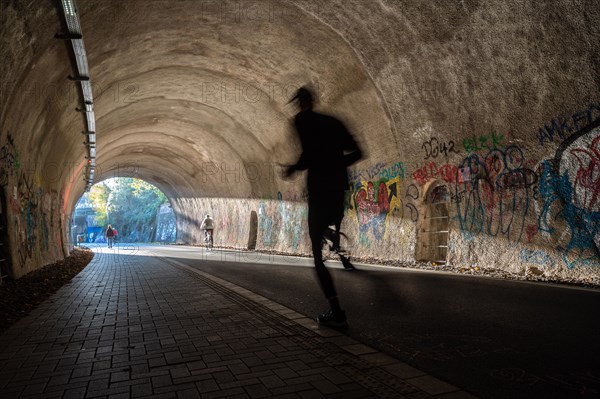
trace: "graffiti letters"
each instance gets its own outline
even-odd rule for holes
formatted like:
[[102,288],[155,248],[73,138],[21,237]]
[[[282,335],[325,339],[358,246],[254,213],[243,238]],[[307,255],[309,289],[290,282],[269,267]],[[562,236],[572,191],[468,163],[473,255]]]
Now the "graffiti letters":
[[370,230],[378,241],[383,239],[386,227],[386,218],[391,209],[390,204],[394,198],[397,198],[397,186],[395,182],[388,185],[385,181],[369,182],[363,183],[358,183],[355,185],[354,194],[355,207],[358,219],[361,236],[363,236]]
[[447,142],[441,142],[435,137],[433,137],[429,140],[424,142],[421,147],[425,152],[425,158],[423,159],[435,158],[442,154],[447,157],[449,152],[459,153],[455,147],[455,143],[451,140]]
[[434,162],[430,162],[430,163],[413,172],[413,177],[418,185],[422,186],[427,183],[428,180],[441,179],[445,182],[450,183],[463,183],[469,180],[469,171],[449,164],[446,164],[439,166]]
[[504,136],[492,131],[488,135],[474,136],[467,138],[463,139],[463,145],[466,152],[470,153],[483,150],[493,150],[504,146]]
[[405,179],[406,169],[404,162],[396,162],[391,166],[382,168],[379,173],[379,179],[391,180],[397,177],[401,179]]
[[568,241],[565,245],[557,244],[557,249],[563,251],[563,259],[568,268],[596,264],[600,255],[600,205],[598,201],[598,184],[600,184],[600,150],[598,146],[600,142],[600,128],[595,124],[571,137],[560,146],[554,159],[545,161],[542,166],[542,173],[539,186],[540,196],[543,206],[538,218],[538,225],[541,232],[556,233],[555,222],[561,220],[568,225]]
[[524,263],[528,263],[540,265],[548,267],[549,266],[554,266],[555,262],[553,258],[544,251],[540,250],[522,249],[520,252],[520,258]]
[[533,239],[538,233],[539,229],[537,225],[530,224],[529,226],[528,224],[526,228],[527,240],[530,244],[531,243]]
[[592,140],[589,148],[573,148],[569,149],[569,154],[575,157],[577,161],[576,171],[573,183],[573,189],[574,201],[578,206],[587,211],[596,211],[600,210],[600,200],[599,196],[600,192],[600,135]]
[[529,211],[532,187],[537,181],[537,175],[530,169],[524,166],[525,162],[521,149],[513,144],[502,150],[498,149],[490,151],[485,157],[474,153],[466,158],[459,168],[468,172],[470,179],[457,182],[455,188],[455,197],[462,196],[464,191],[464,199],[457,202],[457,214],[461,230],[474,234],[483,233],[493,236],[503,235],[511,242],[519,242],[525,229],[525,218]]
[[305,205],[286,201],[280,199],[276,201],[260,202],[258,211],[259,229],[261,232],[261,244],[268,248],[275,248],[280,242],[290,243],[292,251],[297,251],[301,244],[306,244],[307,237],[305,233],[307,230],[307,209]]
[[573,134],[589,126],[600,117],[600,104],[596,104],[592,103],[587,109],[573,114],[569,117],[558,116],[542,127],[538,128],[538,139],[541,146],[544,146],[546,142],[553,143],[557,137],[562,141],[565,140]]

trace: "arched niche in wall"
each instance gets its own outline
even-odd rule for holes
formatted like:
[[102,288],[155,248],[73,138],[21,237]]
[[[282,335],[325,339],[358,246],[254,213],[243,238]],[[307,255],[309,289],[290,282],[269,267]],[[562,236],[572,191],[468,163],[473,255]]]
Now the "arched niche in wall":
[[429,182],[423,187],[420,204],[419,214],[422,215],[417,222],[417,229],[415,253],[415,260],[425,262],[446,263],[448,250],[449,228],[449,203],[450,199],[448,188],[442,181],[436,180]]
[[257,240],[258,224],[258,217],[257,212],[253,210],[250,215],[250,226],[249,237],[247,247],[248,250],[254,250],[256,247]]

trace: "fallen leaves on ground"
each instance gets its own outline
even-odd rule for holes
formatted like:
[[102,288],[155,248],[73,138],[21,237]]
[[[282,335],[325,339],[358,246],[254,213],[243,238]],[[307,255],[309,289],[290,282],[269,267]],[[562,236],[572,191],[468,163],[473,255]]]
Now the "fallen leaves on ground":
[[30,312],[38,305],[48,298],[68,282],[89,264],[95,254],[90,250],[77,248],[72,251],[69,257],[32,272],[16,280],[4,280],[0,286],[0,335],[12,325]]

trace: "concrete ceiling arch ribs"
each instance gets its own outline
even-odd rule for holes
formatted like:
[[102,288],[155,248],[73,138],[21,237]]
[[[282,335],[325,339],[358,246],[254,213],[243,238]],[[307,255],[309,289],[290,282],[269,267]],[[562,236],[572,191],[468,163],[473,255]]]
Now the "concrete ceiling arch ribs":
[[[393,134],[391,136],[400,153],[403,147],[399,145],[398,138],[399,136],[395,120],[389,104],[382,90],[377,83],[376,79],[372,75],[371,69],[365,62],[365,57],[362,51],[357,48],[347,36],[345,36],[343,32],[332,24],[328,22],[322,17],[318,11],[323,4],[324,3],[318,3],[316,4],[304,1],[306,2],[294,2],[290,4],[307,14],[312,16],[316,20],[325,25],[335,32],[355,54],[357,58],[364,68],[364,72],[376,91],[378,99],[381,103],[388,121],[389,128]],[[380,6],[385,9],[386,7],[384,3],[380,3]],[[315,13],[315,6],[317,11]]]
[[[175,160],[168,158],[169,154],[175,159],[176,155],[176,149],[166,149],[157,145],[146,144],[142,147],[127,145],[119,147],[124,147],[122,152],[110,156],[110,161],[105,161],[101,156],[98,160],[98,165],[108,165],[101,169],[101,175],[145,178],[147,174],[158,174],[171,184],[173,188],[161,188],[165,193],[176,192],[178,196],[186,197],[201,196],[210,197],[224,194],[218,175],[204,174],[201,167],[194,167],[194,174],[190,173],[189,161],[185,163],[185,159],[180,157]],[[239,189],[242,195],[250,192],[249,183]],[[143,154],[137,153],[138,148],[143,150]],[[244,182],[238,182],[240,186],[244,185]]]
[[216,107],[202,103],[188,100],[168,99],[161,97],[152,97],[143,99],[123,105],[99,116],[98,120],[102,127],[99,131],[99,139],[109,139],[114,134],[126,134],[128,129],[134,129],[138,126],[149,126],[157,131],[161,129],[166,133],[176,136],[184,136],[190,139],[195,138],[197,133],[208,132],[213,136],[220,136],[222,141],[231,146],[245,144],[251,153],[266,154],[268,150],[267,145],[271,146],[275,143],[262,143],[266,140],[259,139],[261,132],[250,131],[248,126],[242,125],[234,116]]
[[[146,132],[153,131],[165,135],[177,136],[202,146],[209,140],[218,140],[211,159],[217,162],[234,160],[240,164],[290,161],[289,123],[295,109],[286,102],[296,88],[306,83],[317,83],[322,107],[352,119],[357,111],[368,116],[358,124],[375,144],[392,142],[389,120],[372,81],[365,73],[364,66],[349,45],[329,26],[303,11],[293,13],[293,18],[227,21],[216,15],[203,14],[202,2],[181,0],[176,2],[140,1],[77,2],[77,7],[85,39],[90,75],[93,79],[98,158],[104,164],[121,156],[102,147],[127,131],[140,143],[147,141]],[[36,108],[22,96],[20,101],[7,101],[6,114],[10,116],[3,126],[3,131],[24,131],[32,138],[29,143],[20,139],[19,148],[24,154],[34,148],[41,163],[79,164],[85,153],[82,140],[81,114],[73,110],[79,103],[61,97],[61,102]],[[65,79],[70,73],[63,45],[42,31],[31,34],[35,45],[30,59],[17,69],[22,82],[42,82],[45,87],[73,87],[76,83]],[[234,197],[250,192],[259,196],[273,196],[278,190],[274,181],[250,182],[251,188],[234,188],[220,181],[207,188],[220,195]],[[59,19],[54,8],[45,3],[35,16],[29,16],[29,28],[44,27],[53,35],[59,28]],[[61,181],[46,183],[70,197],[64,202],[73,205],[86,188],[77,176],[70,184],[66,173]],[[152,176],[170,176],[165,181],[175,181],[168,172],[148,169]],[[192,195],[192,183],[186,183],[180,195]],[[380,149],[377,155],[389,151],[384,159],[394,159],[395,151]],[[195,154],[181,148],[182,157],[193,159]],[[148,128],[157,116],[161,129]],[[147,164],[167,166],[155,157]],[[203,85],[217,93],[210,99]],[[51,142],[40,145],[50,132],[53,138]],[[282,6],[300,10],[292,4],[281,2]],[[137,123],[143,125],[138,129],[129,128]],[[136,150],[135,146],[126,146],[127,150]],[[226,6],[237,1],[223,1]],[[237,88],[243,92],[232,93]]]
[[164,180],[169,181],[172,186],[171,188],[160,188],[165,192],[175,195],[180,195],[181,192],[185,192],[192,189],[191,183],[188,179],[182,178],[187,172],[177,165],[162,158],[156,157],[149,157],[149,161],[142,162],[138,160],[132,159],[131,151],[113,156],[110,163],[102,162],[101,157],[98,162],[99,168],[99,178],[122,177],[128,177],[139,178],[144,180],[148,179],[148,175],[160,173]]
[[[248,160],[248,154],[243,158],[244,152],[249,152],[252,156],[261,158],[267,156],[267,150],[256,144],[256,140],[244,140],[253,136],[232,122],[226,129],[222,122],[222,127],[216,133],[210,122],[216,118],[204,115],[196,120],[190,120],[188,113],[177,114],[157,113],[152,112],[143,102],[129,105],[126,109],[118,111],[124,114],[113,118],[121,122],[113,126],[108,123],[104,126],[111,130],[104,131],[100,134],[99,139],[102,149],[99,155],[105,162],[110,162],[110,157],[113,151],[123,152],[125,144],[133,157],[140,158],[139,149],[153,142],[158,143],[170,151],[169,159],[173,161],[181,159],[191,164],[188,168],[182,168],[181,172],[187,174],[194,180],[202,176],[197,176],[208,163],[223,164],[237,164],[241,165]],[[140,112],[135,112],[132,108],[141,107]],[[160,151],[155,151],[153,155],[160,156]],[[167,104],[161,108],[170,108]],[[132,119],[127,115],[136,115]]]

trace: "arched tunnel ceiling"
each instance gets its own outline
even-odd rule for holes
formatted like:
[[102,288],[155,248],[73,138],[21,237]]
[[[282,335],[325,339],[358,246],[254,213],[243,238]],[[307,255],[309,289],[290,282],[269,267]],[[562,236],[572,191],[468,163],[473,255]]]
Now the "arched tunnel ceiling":
[[[351,115],[353,109],[362,109],[377,117],[361,124],[371,127],[374,139],[391,140],[390,127],[378,93],[353,50],[336,32],[310,14],[282,1],[268,18],[263,14],[274,2],[254,2],[258,10],[230,18],[224,12],[240,6],[238,1],[217,2],[217,9],[210,9],[210,3],[195,1],[117,1],[95,2],[82,0],[77,2],[93,87],[96,122],[98,180],[122,174],[134,163],[137,177],[153,182],[170,197],[230,197],[271,196],[279,190],[272,171],[274,163],[290,162],[296,155],[297,148],[290,139],[290,120],[296,109],[286,103],[298,87],[308,83],[317,89],[323,104],[331,108],[338,103],[340,111]],[[62,42],[51,38],[60,28],[59,8],[32,4],[16,11],[29,12],[38,7],[22,30],[46,28],[32,34],[36,45],[34,58],[21,78],[20,93],[34,93],[43,106],[33,107],[27,95],[16,93],[7,113],[7,130],[29,132],[28,138],[17,134],[20,148],[29,148],[42,165],[64,165],[62,181],[53,181],[57,190],[67,181],[67,208],[71,208],[86,186],[80,175],[84,162],[84,117],[73,109],[80,106],[74,84],[64,79],[72,73],[68,51]],[[261,172],[249,179],[242,178],[243,168],[249,165]],[[222,173],[214,173],[215,165]]]
[[[117,19],[125,22],[113,24],[116,9],[106,6],[81,4],[79,9],[95,93],[98,150],[97,163],[102,173],[112,176],[119,164],[134,163],[139,176],[156,184],[169,195],[178,197],[209,196],[240,197],[271,195],[278,191],[269,169],[276,163],[289,162],[296,155],[289,134],[290,118],[296,110],[286,102],[300,85],[311,82],[329,102],[368,102],[384,116],[376,91],[351,48],[333,30],[307,14],[295,9],[296,21],[290,23],[242,19],[224,24],[221,14],[202,10],[203,2],[179,1],[174,2],[134,2],[125,9],[126,15]],[[257,165],[263,171],[259,178],[242,179],[243,167],[248,164]],[[236,1],[228,5],[235,8]]]
[[[229,168],[258,163],[268,170],[272,162],[286,162],[294,158],[289,122],[295,110],[285,103],[295,88],[309,82],[318,88],[323,108],[340,114],[352,125],[373,161],[394,162],[400,159],[417,166],[421,159],[407,149],[421,146],[423,137],[473,134],[502,128],[508,140],[527,135],[557,112],[582,109],[582,102],[597,98],[598,71],[597,50],[598,26],[584,23],[599,16],[592,0],[584,1],[578,9],[562,1],[551,7],[538,2],[518,0],[508,5],[475,1],[445,2],[374,0],[330,0],[234,1],[206,2],[193,0],[163,1],[77,1],[94,91],[100,179],[121,173],[119,165],[135,163],[139,176],[156,184],[171,197],[216,196],[239,197],[272,195],[287,183],[265,177],[233,184],[228,179],[202,174],[208,162]],[[12,84],[4,93],[0,111],[2,134],[12,134],[16,144],[42,165],[66,165],[62,178],[46,182],[56,190],[66,188],[68,209],[83,191],[86,184],[79,177],[86,151],[82,144],[83,116],[73,110],[79,104],[73,83],[65,79],[72,71],[67,46],[51,37],[62,28],[55,3],[23,0],[4,8],[3,49],[7,49],[0,72]]]

